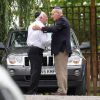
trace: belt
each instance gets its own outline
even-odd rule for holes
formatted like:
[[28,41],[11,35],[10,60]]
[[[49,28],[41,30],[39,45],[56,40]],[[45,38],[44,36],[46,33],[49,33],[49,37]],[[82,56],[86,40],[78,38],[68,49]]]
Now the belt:
[[38,51],[38,50],[41,51],[45,50],[36,46],[32,46],[34,45],[30,46],[30,48],[35,49]]

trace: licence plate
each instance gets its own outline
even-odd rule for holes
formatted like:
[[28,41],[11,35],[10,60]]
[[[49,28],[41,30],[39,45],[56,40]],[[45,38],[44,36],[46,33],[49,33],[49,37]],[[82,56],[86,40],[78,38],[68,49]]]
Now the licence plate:
[[54,75],[55,73],[55,69],[53,68],[42,68],[41,73],[43,75]]

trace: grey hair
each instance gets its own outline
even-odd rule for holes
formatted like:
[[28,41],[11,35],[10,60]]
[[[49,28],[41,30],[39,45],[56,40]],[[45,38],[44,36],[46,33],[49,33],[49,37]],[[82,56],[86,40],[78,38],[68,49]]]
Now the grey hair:
[[57,12],[61,15],[63,15],[63,13],[62,9],[59,9],[56,8],[52,9],[56,12]]

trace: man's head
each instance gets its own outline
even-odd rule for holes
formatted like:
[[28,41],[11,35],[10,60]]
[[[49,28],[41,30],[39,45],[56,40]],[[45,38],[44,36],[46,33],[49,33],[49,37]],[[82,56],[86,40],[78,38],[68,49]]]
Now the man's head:
[[38,15],[37,19],[38,19],[43,23],[45,24],[48,20],[48,18],[45,12],[41,12],[40,14],[36,14]]
[[51,12],[51,17],[54,21],[58,20],[62,15],[63,17],[63,13],[61,8],[59,7],[54,7],[52,11]]

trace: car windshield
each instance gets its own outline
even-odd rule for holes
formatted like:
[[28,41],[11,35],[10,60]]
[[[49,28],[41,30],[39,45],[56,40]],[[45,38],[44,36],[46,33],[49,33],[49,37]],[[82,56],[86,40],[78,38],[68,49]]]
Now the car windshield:
[[[13,47],[27,47],[27,42],[26,44],[27,38],[27,31],[15,31],[12,33],[11,42],[10,40],[10,45]],[[76,42],[74,37],[71,31],[71,44],[72,50],[75,46],[76,48]],[[51,38],[51,33],[48,33],[48,37]]]
[[26,47],[27,45],[26,41],[27,39],[27,31],[16,31],[12,33],[11,42],[11,46],[16,47]]

